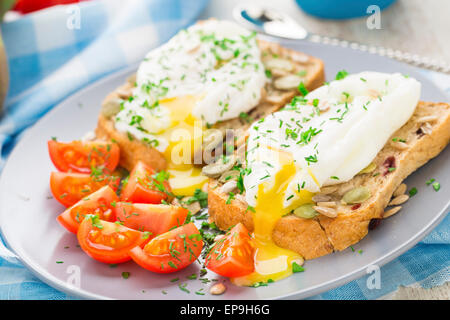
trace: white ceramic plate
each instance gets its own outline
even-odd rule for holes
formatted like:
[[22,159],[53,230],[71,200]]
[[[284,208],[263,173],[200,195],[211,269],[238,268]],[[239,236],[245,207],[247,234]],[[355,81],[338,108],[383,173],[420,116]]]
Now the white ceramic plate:
[[[333,288],[364,275],[367,267],[374,264],[381,266],[403,253],[417,243],[439,223],[448,211],[450,178],[450,148],[409,177],[406,183],[410,186],[422,186],[431,177],[438,177],[443,187],[440,192],[435,192],[430,188],[420,188],[420,192],[405,204],[401,212],[385,221],[354,247],[363,250],[363,255],[348,250],[305,262],[306,271],[265,287],[255,288],[238,287],[231,285],[223,296],[197,295],[193,293],[201,288],[207,293],[210,284],[203,284],[197,280],[187,280],[186,276],[199,270],[199,265],[193,265],[183,271],[173,275],[161,275],[153,274],[130,262],[112,268],[91,259],[78,248],[76,237],[62,228],[54,218],[65,209],[56,200],[50,199],[49,180],[50,173],[54,168],[48,156],[47,142],[53,135],[62,141],[78,139],[86,132],[94,129],[101,102],[105,96],[123,82],[135,67],[116,73],[82,90],[57,106],[28,131],[13,151],[2,173],[0,184],[0,218],[1,232],[9,247],[31,271],[48,284],[71,295],[88,298],[139,299],[242,299],[304,298]],[[432,101],[449,101],[448,97],[413,68],[385,58],[344,48],[301,42],[283,44],[323,59],[326,67],[327,80],[333,79],[338,70],[345,69],[351,73],[367,70],[408,74],[422,82],[423,90],[422,99]],[[179,283],[187,283],[190,294],[180,290],[177,283],[169,282],[175,277],[180,277]],[[131,276],[126,280],[120,276],[123,271],[131,272]],[[76,286],[75,274],[80,271],[80,287]]]

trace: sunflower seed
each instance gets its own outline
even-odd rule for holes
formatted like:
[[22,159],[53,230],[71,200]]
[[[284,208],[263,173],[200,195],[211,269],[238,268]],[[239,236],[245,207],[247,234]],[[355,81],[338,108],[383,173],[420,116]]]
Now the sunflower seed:
[[384,219],[389,217],[395,214],[400,211],[402,207],[400,206],[396,206],[398,207],[394,207],[390,209],[389,210],[384,212],[383,217]]
[[423,133],[429,135],[432,133],[432,126],[427,122],[420,127],[422,128],[420,128]]
[[424,123],[436,121],[438,120],[437,116],[432,115],[430,116],[424,116],[417,119],[416,122],[420,123]]
[[190,211],[191,215],[194,215],[201,211],[201,206],[199,202],[197,201],[191,202],[191,204],[189,200],[193,197],[188,196],[181,199],[181,206],[185,208]]
[[116,92],[119,97],[124,100],[127,100],[131,95],[132,97],[132,87],[130,85],[127,85],[120,87]]
[[222,283],[218,283],[214,285],[210,288],[210,294],[215,295],[219,295],[223,294],[226,290],[226,286]]
[[327,202],[332,199],[331,198],[331,197],[327,195],[320,193],[312,197],[312,200],[317,203],[318,202]]
[[395,147],[395,148],[400,150],[404,150],[408,148],[408,145],[406,143],[399,141],[395,141],[397,142],[392,142],[392,146]]
[[237,182],[236,180],[232,180],[225,183],[221,188],[221,192],[224,193],[228,194],[230,192],[234,191],[237,187]]
[[278,78],[274,82],[274,87],[280,90],[289,90],[296,89],[299,85],[302,80],[302,78],[296,75],[289,75]]
[[338,190],[338,187],[336,186],[327,186],[329,187],[324,187],[320,189],[320,193],[323,194],[327,195],[332,193]]
[[399,196],[403,194],[405,194],[405,193],[407,189],[407,185],[405,183],[401,183],[403,184],[400,184],[394,192],[393,195],[395,197]]
[[403,194],[396,197],[389,202],[388,206],[391,206],[403,204],[405,202],[409,199],[409,196],[405,194]]
[[321,214],[331,218],[333,218],[337,217],[337,211],[331,208],[317,206],[313,206],[313,209],[320,213]]
[[279,70],[291,72],[294,68],[294,66],[292,62],[286,59],[278,58],[274,58],[276,59],[270,59],[264,62],[265,67],[270,70]]
[[279,105],[277,104],[282,104],[284,101],[284,97],[281,95],[271,94],[273,95],[268,95],[265,100],[272,104]]
[[317,202],[317,205],[321,207],[336,208],[337,205],[336,202],[332,201],[327,201],[329,202]]

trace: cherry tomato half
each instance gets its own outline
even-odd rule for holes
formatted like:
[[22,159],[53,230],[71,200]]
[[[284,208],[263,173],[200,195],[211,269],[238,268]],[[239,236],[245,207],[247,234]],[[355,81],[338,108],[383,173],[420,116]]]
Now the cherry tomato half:
[[112,173],[119,163],[120,155],[120,151],[118,145],[115,143],[103,141],[85,141],[87,142],[78,141],[66,142],[48,141],[48,146],[50,157],[53,163],[58,170],[64,172],[68,172],[91,173],[93,168],[100,168],[107,174]]
[[118,221],[122,222],[124,226],[141,231],[149,231],[155,236],[166,232],[175,227],[181,226],[185,221],[189,211],[186,209],[178,206],[159,204],[147,204],[139,203],[133,204],[126,202],[119,202],[114,209],[115,215]]
[[89,256],[98,261],[112,264],[125,262],[130,260],[129,252],[132,248],[141,246],[149,241],[149,234],[137,231],[123,226],[119,223],[108,222],[99,219],[98,216],[89,215],[85,217],[78,229],[77,236],[80,246]]
[[120,197],[121,201],[137,203],[149,203],[158,204],[162,202],[162,200],[167,200],[171,192],[170,186],[168,182],[168,174],[162,171],[158,174],[151,168],[142,162],[140,160],[136,165],[132,171],[123,189]]
[[205,259],[205,266],[210,270],[220,275],[227,277],[238,277],[248,275],[254,271],[254,251],[250,234],[242,223],[239,223],[214,245]]
[[116,192],[120,182],[120,178],[115,176],[95,176],[87,174],[75,173],[53,172],[52,171],[50,179],[50,185],[51,191],[56,200],[65,206],[69,207],[106,185],[109,185]]
[[203,245],[202,238],[197,228],[193,223],[189,223],[153,238],[143,249],[138,246],[134,248],[130,251],[130,255],[133,260],[142,267],[150,271],[160,273],[171,273],[182,269],[190,265],[197,259],[201,252]]
[[77,233],[80,224],[84,219],[86,215],[97,215],[102,220],[108,221],[112,222],[116,220],[115,216],[114,205],[118,202],[118,197],[114,191],[109,186],[105,186],[81,200],[58,216],[57,221],[69,231],[73,233]]

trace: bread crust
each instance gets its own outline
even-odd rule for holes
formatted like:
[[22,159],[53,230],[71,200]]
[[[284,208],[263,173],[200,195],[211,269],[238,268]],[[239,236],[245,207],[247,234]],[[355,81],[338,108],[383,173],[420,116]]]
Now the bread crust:
[[[353,187],[363,185],[371,190],[371,197],[359,206],[353,206],[338,204],[338,217],[332,218],[320,215],[313,219],[304,219],[292,215],[281,218],[275,226],[273,232],[273,240],[278,246],[292,250],[300,254],[306,259],[313,259],[330,253],[334,251],[341,251],[358,242],[367,235],[370,222],[374,219],[382,219],[384,211],[396,189],[406,177],[440,153],[450,141],[450,105],[445,103],[432,103],[420,102],[412,118],[392,136],[374,160],[379,174],[369,173],[358,175],[348,182],[339,185],[335,193],[336,200]],[[249,230],[253,230],[252,216],[242,195],[227,205],[228,194],[222,194],[216,180],[211,180],[208,198],[210,218],[222,229],[227,229],[239,222],[243,223]],[[431,127],[431,132],[422,135],[420,118],[435,115],[437,119]],[[405,151],[397,149],[391,142],[393,137],[402,137],[408,140],[408,147]],[[392,172],[384,171],[386,159],[393,157],[396,169]]]
[[[157,150],[138,140],[130,140],[127,134],[119,132],[115,129],[113,120],[104,116],[100,113],[96,130],[97,137],[109,140],[114,139],[118,144],[121,150],[120,165],[130,171],[138,161],[141,160],[158,171],[166,168],[167,164],[164,155]],[[312,90],[322,85],[325,79],[323,62],[319,59],[291,49],[285,48],[276,43],[258,40],[258,44],[263,54],[269,57],[275,55],[290,60],[295,66],[296,70],[305,70],[304,82],[305,86],[308,90]],[[297,90],[278,90],[273,87],[272,83],[268,83],[263,91],[263,96],[260,103],[249,112],[249,117],[254,121],[274,112],[283,106],[296,95]],[[243,119],[235,118],[215,124],[213,128],[224,129],[233,129],[246,130],[251,124]],[[115,99],[126,99],[123,93],[127,91],[131,93],[132,85],[128,82],[118,88],[107,96],[103,102],[103,106],[109,101]]]

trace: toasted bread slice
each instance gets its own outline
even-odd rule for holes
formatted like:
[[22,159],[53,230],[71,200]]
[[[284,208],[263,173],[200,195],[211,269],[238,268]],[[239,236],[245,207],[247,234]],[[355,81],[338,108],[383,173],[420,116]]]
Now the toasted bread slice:
[[[381,151],[377,155],[370,167],[371,169],[359,174],[349,181],[341,184],[322,188],[320,196],[315,199],[321,198],[337,212],[337,217],[331,218],[321,214],[312,219],[300,218],[294,215],[285,216],[278,221],[273,231],[273,240],[278,246],[292,250],[300,254],[306,259],[313,259],[335,251],[340,251],[358,242],[367,235],[371,221],[378,221],[383,218],[384,212],[396,190],[405,178],[428,161],[438,155],[450,141],[450,105],[445,103],[436,103],[420,102],[410,120],[395,133]],[[228,194],[223,192],[219,181],[211,180],[209,184],[209,193],[208,200],[210,217],[218,227],[225,230],[241,221],[251,232],[253,229],[252,213],[248,208],[243,195],[239,195],[227,205]],[[348,205],[342,202],[343,195],[354,188],[363,186],[370,191],[370,197],[364,202],[354,205]],[[402,196],[405,201],[408,196]]]
[[[312,90],[324,84],[324,65],[320,59],[283,47],[276,43],[259,40],[258,43],[261,50],[263,63],[271,75],[271,79],[264,88],[262,98],[259,104],[248,113],[248,117],[232,119],[215,124],[214,127],[220,129],[247,129],[252,121],[260,119],[282,107],[296,95],[298,84],[302,81],[308,90]],[[140,159],[158,171],[166,168],[166,161],[163,155],[157,150],[144,143],[116,130],[112,118],[114,112],[111,112],[110,105],[118,105],[120,101],[128,98],[134,85],[133,79],[107,96],[102,105],[102,111],[99,117],[96,132],[97,137],[116,141],[122,151],[121,154],[120,165],[130,171]]]

